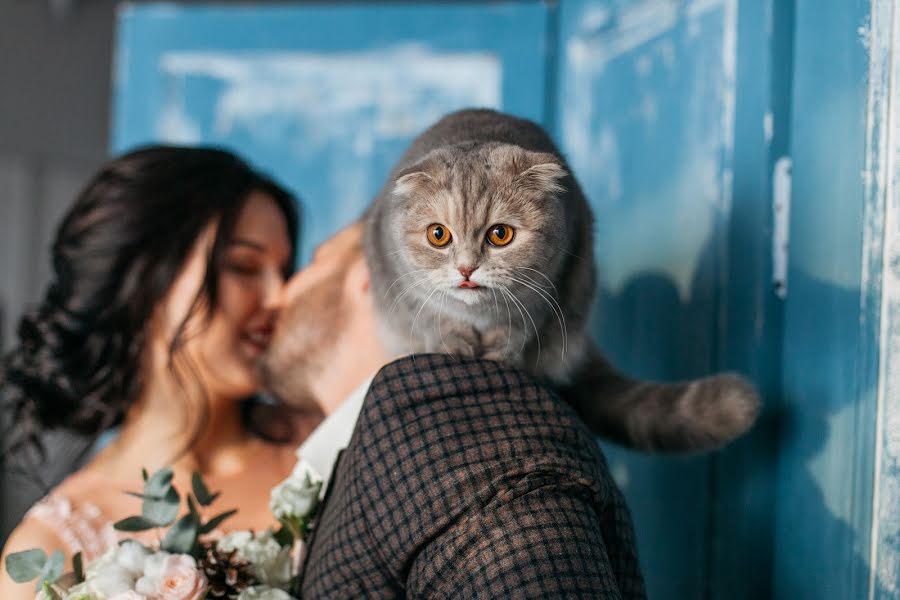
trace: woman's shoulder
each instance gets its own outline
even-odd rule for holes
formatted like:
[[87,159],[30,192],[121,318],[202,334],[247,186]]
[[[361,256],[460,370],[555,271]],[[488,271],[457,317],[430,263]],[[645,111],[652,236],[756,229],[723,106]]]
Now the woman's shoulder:
[[[63,540],[53,528],[48,525],[26,515],[24,520],[15,529],[7,540],[2,553],[2,565],[6,565],[6,557],[11,554],[37,548],[49,551],[62,550],[66,555],[66,565],[70,559],[70,555]],[[35,595],[33,582],[22,584],[18,584],[13,581],[4,568],[0,568],[0,597],[5,600],[32,599]]]
[[88,560],[99,557],[118,542],[118,535],[113,527],[113,523],[94,499],[106,497],[109,493],[102,481],[89,471],[81,470],[70,476],[32,507],[26,514],[20,526],[24,535],[40,537],[45,531],[49,538],[36,540],[40,545],[29,539],[30,547],[39,547],[47,550],[62,549],[68,558],[81,551]]

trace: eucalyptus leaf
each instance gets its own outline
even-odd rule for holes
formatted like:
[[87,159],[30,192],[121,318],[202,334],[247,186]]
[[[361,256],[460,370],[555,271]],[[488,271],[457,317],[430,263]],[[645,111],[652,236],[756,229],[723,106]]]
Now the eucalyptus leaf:
[[44,582],[51,584],[55,583],[62,574],[64,566],[64,555],[61,550],[57,550],[51,554],[44,566],[40,575],[40,584],[38,587],[38,591]]
[[207,534],[211,532],[223,522],[238,512],[237,510],[229,510],[214,517],[204,524],[200,529],[200,534]]
[[42,550],[38,549],[33,549],[8,555],[6,559],[6,569],[12,579],[18,583],[25,583],[31,581],[39,576],[42,572],[48,560],[46,553]]
[[134,532],[144,531],[157,528],[157,524],[141,516],[131,516],[114,523],[114,528],[119,531]]
[[180,519],[170,528],[163,541],[161,547],[165,552],[184,554],[190,554],[193,550],[197,542],[199,523],[195,515],[189,513]]
[[174,522],[178,515],[180,507],[180,497],[176,489],[170,486],[163,496],[158,499],[144,498],[142,514],[144,518],[160,527],[164,527],[169,525]]
[[195,501],[191,494],[187,494],[187,502],[190,513],[198,517],[198,523],[199,521],[200,514]]
[[192,475],[192,486],[195,497],[200,504],[205,507],[213,503],[218,498],[219,493],[211,494],[208,489],[199,473],[195,472]]
[[144,486],[144,495],[157,498],[165,497],[168,492],[171,488],[171,484],[174,474],[171,468],[167,467],[156,472],[147,479]]

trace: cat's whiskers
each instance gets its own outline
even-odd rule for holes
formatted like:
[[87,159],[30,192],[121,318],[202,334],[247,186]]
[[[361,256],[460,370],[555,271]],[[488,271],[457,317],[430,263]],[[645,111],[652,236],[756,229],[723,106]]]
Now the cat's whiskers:
[[452,356],[452,354],[447,347],[443,337],[442,326],[442,322],[444,305],[444,301],[447,295],[446,291],[441,291],[441,299],[439,305],[439,310],[436,317],[437,321],[437,327],[442,347],[446,353]]
[[383,258],[397,254],[401,253],[406,251],[405,247],[400,249],[392,252],[385,253],[377,257],[379,258]]
[[383,294],[384,298],[386,298],[393,287],[401,280],[406,277],[420,273],[430,271],[430,269],[416,269],[416,270],[405,272],[407,273],[402,274],[395,279]]
[[[532,271],[536,273],[542,277],[548,282],[550,288],[552,288],[557,297],[559,293],[555,285],[550,278],[540,271],[536,269],[528,267],[512,267],[513,269],[518,270],[527,270]],[[522,276],[533,282],[537,285],[542,288],[549,287],[540,284],[531,277],[524,274]]]
[[388,313],[388,317],[390,317],[399,305],[400,302],[405,295],[413,289],[422,285],[428,283],[427,280],[419,280],[404,289],[393,302],[390,308]]
[[[503,291],[501,288],[501,295],[502,295],[507,308],[508,316],[508,325],[507,329],[508,333],[508,338],[506,347],[504,351],[504,355],[507,356],[509,355],[509,347],[511,343],[511,335],[512,331],[511,318],[511,309],[508,301],[505,295],[503,295]],[[523,349],[524,347],[524,341],[523,343]],[[496,294],[495,299],[496,301]],[[498,310],[499,313],[499,307]]]
[[428,302],[434,294],[440,290],[436,285],[434,288],[423,301],[411,325],[410,332],[410,338],[413,339],[416,337],[413,332],[416,326],[416,323],[422,311]]
[[542,300],[548,304],[556,317],[560,326],[563,343],[561,358],[564,362],[567,349],[567,329],[563,312],[561,307],[555,298],[548,293],[534,286],[523,280],[518,279],[514,277],[508,276],[508,279],[526,287],[535,292]]
[[497,318],[499,319],[499,307],[498,300],[495,288],[492,286],[488,288],[491,290],[491,291],[493,295],[495,303],[495,310],[497,314]]
[[[525,315],[530,320],[535,332],[538,347],[535,365],[539,364],[541,351],[540,334],[535,322],[527,308],[515,295],[511,290],[501,284],[502,289],[508,294],[510,299],[516,306],[522,316],[523,326],[527,328],[527,324],[525,321]],[[525,344],[523,339],[522,349],[524,349]]]

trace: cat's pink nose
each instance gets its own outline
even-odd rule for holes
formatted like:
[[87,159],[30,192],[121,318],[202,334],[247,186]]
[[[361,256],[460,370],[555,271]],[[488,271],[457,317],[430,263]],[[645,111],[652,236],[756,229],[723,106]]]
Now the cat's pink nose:
[[467,279],[471,278],[472,273],[478,269],[477,265],[473,267],[459,266],[458,270],[463,277]]

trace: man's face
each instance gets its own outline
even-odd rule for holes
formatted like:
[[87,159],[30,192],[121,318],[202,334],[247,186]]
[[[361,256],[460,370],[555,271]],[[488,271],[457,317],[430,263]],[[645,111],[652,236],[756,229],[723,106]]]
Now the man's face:
[[260,368],[263,385],[283,401],[301,410],[316,411],[318,406],[310,387],[310,381],[316,377],[328,360],[332,360],[334,348],[341,335],[349,308],[344,295],[344,285],[348,269],[354,260],[359,258],[362,230],[361,225],[353,225],[338,233],[317,248],[309,265],[298,272],[289,280],[284,292],[284,306],[270,346],[261,359]]

